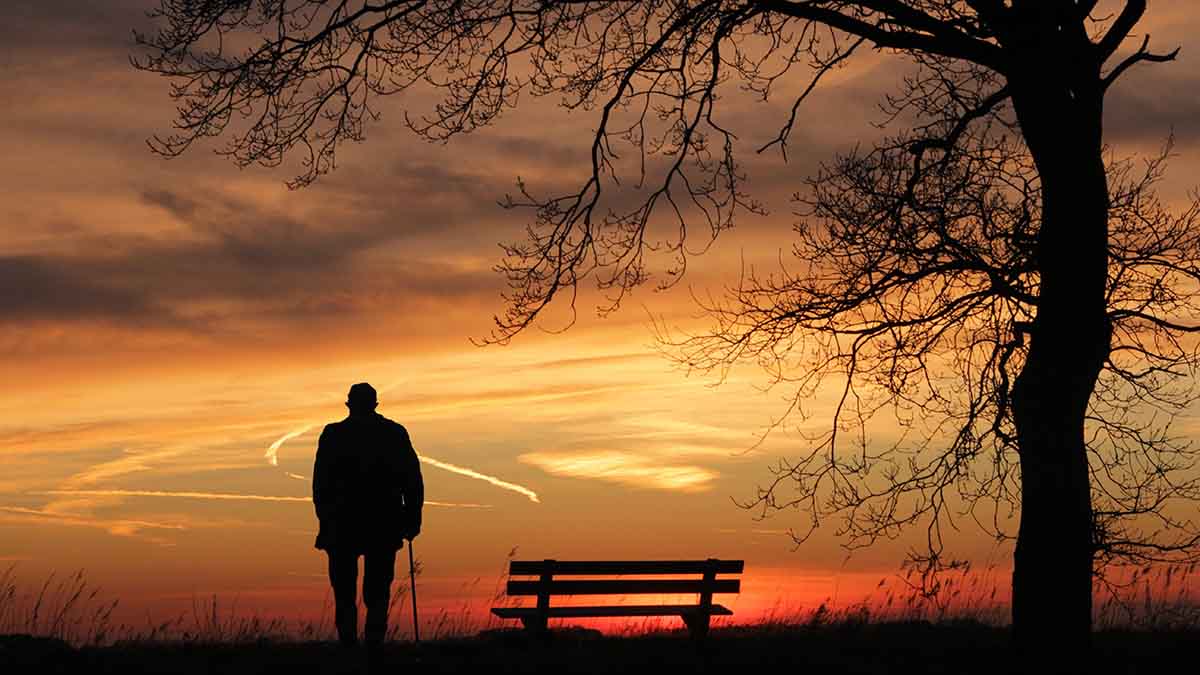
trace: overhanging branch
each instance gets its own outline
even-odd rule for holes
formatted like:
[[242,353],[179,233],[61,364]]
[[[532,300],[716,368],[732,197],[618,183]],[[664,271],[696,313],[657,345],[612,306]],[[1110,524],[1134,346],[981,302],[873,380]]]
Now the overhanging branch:
[[[873,23],[824,6],[785,0],[754,0],[756,4],[768,10],[787,16],[823,24],[846,33],[867,39],[878,47],[931,54],[970,61],[999,72],[1004,68],[1000,46],[970,36],[950,25],[903,3],[881,0],[839,4],[850,4],[889,17],[890,21]],[[885,25],[901,26],[900,30],[884,28]]]

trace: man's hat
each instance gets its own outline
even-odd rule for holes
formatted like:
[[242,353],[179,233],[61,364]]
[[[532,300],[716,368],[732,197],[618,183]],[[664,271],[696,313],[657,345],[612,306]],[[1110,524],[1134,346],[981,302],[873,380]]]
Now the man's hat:
[[371,385],[365,382],[361,382],[351,386],[348,395],[347,403],[354,405],[369,405],[377,403],[377,392]]

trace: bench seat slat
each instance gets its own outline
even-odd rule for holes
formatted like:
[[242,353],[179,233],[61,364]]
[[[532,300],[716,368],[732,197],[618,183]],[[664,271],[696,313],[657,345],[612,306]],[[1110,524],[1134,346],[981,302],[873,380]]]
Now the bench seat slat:
[[546,592],[552,595],[615,595],[638,594],[686,594],[710,592],[715,593],[740,593],[740,579],[718,579],[711,581],[698,580],[657,579],[643,580],[607,579],[605,580],[553,580],[547,583],[539,581],[509,581],[507,585],[507,594],[513,596],[531,596]]
[[[509,574],[519,576],[536,576],[546,573],[557,575],[633,575],[702,574],[708,571],[710,563],[705,560],[683,561],[674,560],[660,561],[511,561]],[[712,563],[717,574],[741,574],[744,569],[744,560],[717,560]]]
[[[628,605],[551,607],[548,611],[548,617],[557,618],[664,616],[680,616],[706,613],[710,615],[731,616],[733,611],[717,603],[706,609],[696,605]],[[492,608],[492,613],[501,618],[510,619],[533,618],[538,616],[538,609],[531,608],[503,607],[505,608]]]

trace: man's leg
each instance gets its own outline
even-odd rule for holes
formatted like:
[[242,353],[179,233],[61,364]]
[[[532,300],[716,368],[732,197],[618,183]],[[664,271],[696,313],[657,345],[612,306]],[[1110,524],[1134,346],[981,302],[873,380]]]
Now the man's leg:
[[329,576],[334,595],[335,609],[335,622],[340,642],[344,645],[351,646],[357,643],[357,610],[356,597],[358,569],[358,554],[346,551],[328,551],[329,563]]
[[387,631],[388,612],[391,593],[391,585],[394,579],[394,571],[396,550],[385,550],[368,553],[364,557],[363,599],[367,609],[365,631],[365,638],[368,646],[376,646],[382,643]]

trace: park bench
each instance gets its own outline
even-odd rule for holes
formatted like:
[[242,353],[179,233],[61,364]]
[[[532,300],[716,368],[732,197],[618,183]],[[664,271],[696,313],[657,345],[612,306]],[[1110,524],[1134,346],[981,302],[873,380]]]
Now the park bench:
[[[503,619],[519,619],[528,631],[544,632],[550,618],[576,618],[680,616],[693,638],[702,639],[707,635],[711,617],[733,615],[732,610],[711,601],[715,593],[740,593],[740,579],[717,578],[717,574],[742,574],[745,561],[712,559],[693,561],[563,561],[549,559],[538,561],[511,561],[506,591],[508,596],[537,596],[535,607],[492,607],[492,613]],[[666,595],[698,593],[698,604],[667,605],[550,606],[552,596],[616,596],[653,594]],[[640,576],[699,575],[699,578],[646,578],[631,579],[602,577]],[[519,580],[511,577],[536,577],[535,580]],[[582,579],[577,577],[601,577]]]

